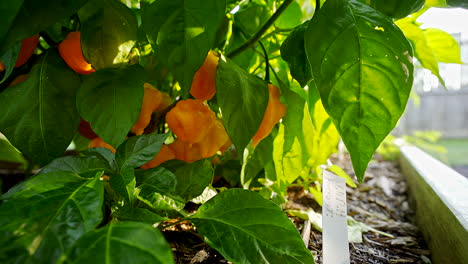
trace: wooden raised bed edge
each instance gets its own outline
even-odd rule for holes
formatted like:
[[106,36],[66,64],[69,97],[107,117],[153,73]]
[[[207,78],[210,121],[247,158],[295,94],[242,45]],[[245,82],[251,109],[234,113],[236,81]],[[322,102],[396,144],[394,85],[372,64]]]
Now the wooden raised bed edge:
[[418,148],[411,146],[400,146],[400,165],[407,182],[409,197],[416,214],[416,222],[423,234],[427,242],[432,254],[431,258],[434,264],[445,264],[468,263],[468,179],[463,176],[444,164]]

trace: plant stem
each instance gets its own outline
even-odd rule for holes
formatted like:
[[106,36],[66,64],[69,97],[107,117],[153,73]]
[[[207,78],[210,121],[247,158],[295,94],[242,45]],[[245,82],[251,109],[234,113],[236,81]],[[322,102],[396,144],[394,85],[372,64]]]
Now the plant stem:
[[278,18],[285,10],[293,0],[285,0],[272,16],[269,19],[252,37],[243,44],[228,54],[227,53],[227,57],[232,58],[238,55],[249,48],[259,40],[262,36],[273,24]]
[[316,12],[317,14],[320,9],[320,0],[316,0],[315,10],[314,12],[314,16],[315,16]]

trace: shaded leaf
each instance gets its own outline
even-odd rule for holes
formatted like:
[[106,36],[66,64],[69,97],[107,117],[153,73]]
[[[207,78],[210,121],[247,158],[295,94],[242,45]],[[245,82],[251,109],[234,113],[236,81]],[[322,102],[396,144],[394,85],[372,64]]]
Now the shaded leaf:
[[[0,262],[5,263],[53,263],[79,238],[86,232],[92,230],[102,221],[103,185],[99,178],[100,173],[93,179],[84,179],[77,176],[75,181],[71,181],[58,188],[39,188],[28,192],[28,196],[18,194],[15,198],[4,202],[0,207],[0,237],[8,237],[10,241],[2,241],[8,243],[0,246]],[[52,177],[49,182],[42,182],[50,186],[56,184],[57,177]],[[17,254],[17,249],[26,248],[29,250]],[[71,173],[63,172],[65,177]],[[45,174],[37,176],[43,179]],[[38,184],[31,184],[35,189]],[[8,256],[7,260],[1,258]]]
[[351,155],[354,170],[359,181],[363,180],[365,171],[374,151],[385,137],[393,128],[404,110],[409,96],[413,80],[412,49],[408,41],[399,29],[387,18],[366,5],[356,1],[334,0],[328,0],[311,22],[306,33],[305,44],[307,55],[312,68],[314,77],[321,96],[323,105],[332,119]]
[[309,24],[310,20],[295,28],[288,36],[281,46],[281,57],[289,64],[290,72],[294,79],[296,79],[302,87],[306,86],[312,79],[312,71],[309,63],[307,59],[305,50],[304,45],[304,35]]
[[125,264],[142,263],[169,264],[174,262],[171,250],[168,244],[161,233],[150,225],[136,222],[124,222],[116,224],[111,224],[99,229],[89,232],[79,239],[71,249],[67,252],[67,256],[64,263],[74,263],[78,264],[82,263],[86,264],[91,263],[118,263]]
[[139,195],[145,197],[150,195],[155,192],[162,194],[168,195],[175,192],[177,181],[175,174],[168,170],[160,166],[145,170],[141,170],[137,171],[137,186],[140,190]]
[[176,178],[177,183],[174,195],[181,198],[185,201],[188,201],[202,194],[206,187],[212,182],[213,178],[214,171],[210,161],[207,159],[203,159],[193,163],[189,163],[182,166],[178,168],[174,171]]
[[267,83],[255,76],[247,73],[230,60],[222,56],[219,61],[216,77],[216,84],[217,90],[216,97],[221,110],[223,123],[230,138],[233,142],[238,152],[242,153],[245,148],[258,129],[262,120],[268,101],[268,92]]
[[143,84],[144,72],[142,68],[137,65],[133,65],[126,68],[116,69],[104,69],[96,72],[85,77],[83,83],[78,91],[76,100],[78,109],[82,117],[91,124],[92,130],[102,138],[107,143],[115,147],[119,146],[124,140],[130,130],[137,120],[139,115],[144,92]]
[[311,253],[305,246],[296,228],[279,207],[255,192],[239,189],[231,189],[220,193],[199,208],[198,212],[189,219],[196,225],[200,234],[205,237],[207,243],[218,251],[228,260],[235,263],[314,263]]
[[162,145],[167,138],[168,134],[150,134],[146,135],[143,135],[131,137],[118,147],[116,154],[116,159],[117,165],[121,168],[125,168],[129,167],[134,168],[141,166],[152,160],[155,156],[160,150]]
[[96,156],[80,157],[82,156],[66,156],[54,160],[50,163],[41,169],[40,174],[56,171],[65,171],[72,172],[79,175],[83,177],[94,177],[98,171],[110,171],[111,169],[107,161],[100,157]]
[[72,140],[79,123],[79,116],[75,104],[75,95],[80,83],[79,77],[69,69],[54,49],[50,49],[42,57],[39,63],[34,66],[25,81],[8,88],[0,94],[0,103],[3,112],[0,118],[0,130],[16,148],[36,162],[43,165],[49,162],[54,158],[61,156]]

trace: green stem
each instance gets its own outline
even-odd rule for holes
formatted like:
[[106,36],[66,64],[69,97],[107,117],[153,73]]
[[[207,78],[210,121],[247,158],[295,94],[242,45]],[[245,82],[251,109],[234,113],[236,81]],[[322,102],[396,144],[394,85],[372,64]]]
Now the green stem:
[[262,36],[273,24],[278,18],[292,2],[294,0],[285,0],[272,16],[269,19],[252,37],[243,44],[228,54],[227,53],[227,57],[232,58],[238,55],[249,48],[259,40]]
[[262,42],[260,40],[259,43],[263,51],[265,59],[266,69],[265,80],[266,82],[270,82],[270,78],[269,69],[270,67],[268,55],[266,50]]
[[316,12],[317,14],[320,9],[320,0],[316,0],[316,4],[314,14],[315,17]]

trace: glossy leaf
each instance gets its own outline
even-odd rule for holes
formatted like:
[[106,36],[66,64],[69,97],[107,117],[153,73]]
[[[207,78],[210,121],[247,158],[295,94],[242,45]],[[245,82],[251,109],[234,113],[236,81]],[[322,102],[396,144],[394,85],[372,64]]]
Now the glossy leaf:
[[79,116],[75,104],[75,95],[80,83],[79,77],[67,67],[56,51],[52,49],[43,55],[39,63],[34,66],[25,81],[8,88],[0,94],[0,103],[2,110],[0,117],[0,130],[18,150],[39,164],[46,164],[54,158],[61,156],[70,143],[77,129],[79,122]]
[[298,26],[291,32],[283,43],[281,47],[281,56],[288,64],[290,69],[290,73],[299,83],[303,87],[307,85],[312,79],[312,71],[308,62],[304,46],[304,35],[308,26],[310,21],[308,21],[303,24]]
[[82,264],[97,263],[116,263],[125,264],[142,263],[169,264],[174,262],[171,250],[161,233],[150,225],[136,222],[124,222],[117,224],[111,224],[99,229],[89,232],[79,239],[73,247],[67,253],[66,259],[64,263]]
[[268,101],[268,92],[267,83],[255,76],[249,74],[225,57],[220,58],[216,76],[216,81],[217,91],[216,96],[222,115],[222,120],[228,134],[237,149],[238,153],[242,153],[245,148],[258,129],[262,120]]
[[430,46],[426,37],[423,30],[419,27],[413,19],[409,18],[405,18],[397,21],[396,24],[404,33],[407,38],[412,42],[415,56],[420,62],[423,67],[431,71],[439,80],[442,85],[445,86],[445,83],[439,73],[439,68],[437,59],[436,55]]
[[136,185],[135,173],[134,168],[128,167],[119,168],[117,172],[111,175],[110,176],[110,184],[113,189],[117,194],[121,195],[123,199],[127,202],[132,203],[135,198],[134,192]]
[[145,170],[139,170],[136,175],[137,179],[137,186],[140,190],[140,195],[145,197],[155,192],[167,195],[174,193],[177,184],[177,180],[175,174],[168,170],[160,166]]
[[[49,182],[45,181],[42,184],[48,186],[57,185],[50,189],[38,187],[37,182],[33,185],[37,192],[29,191],[27,196],[18,194],[14,199],[8,200],[0,206],[0,231],[1,237],[9,237],[8,244],[1,245],[0,256],[1,263],[54,263],[60,256],[67,249],[86,232],[95,228],[102,221],[103,187],[98,175],[93,179],[85,179],[78,177],[73,181],[69,181],[59,188],[60,184],[56,184],[57,177],[51,178]],[[17,254],[20,248],[27,248],[28,250]],[[63,172],[64,176],[70,178],[67,172]],[[45,174],[37,176],[43,179]],[[7,255],[9,259],[2,259]]]
[[[13,1],[2,1],[9,7],[3,10],[4,4],[2,3],[0,11],[6,10],[0,13],[1,17],[6,19],[5,22],[0,25],[0,56],[1,56],[16,43],[37,33],[45,29],[62,19],[67,18],[71,15],[77,12],[79,8],[85,4],[88,0],[63,0],[59,1],[53,0],[38,1],[34,0],[18,0]],[[12,16],[15,16],[13,22],[11,22]],[[19,12],[17,5],[21,5]]]
[[314,263],[311,253],[305,246],[296,228],[281,209],[271,201],[265,199],[260,195],[252,191],[237,189],[230,189],[219,194],[200,207],[197,213],[189,219],[196,225],[200,234],[205,238],[207,243],[218,251],[228,260],[234,263]]
[[434,53],[435,57],[436,57],[438,62],[449,63],[455,63],[462,64],[460,46],[457,41],[453,36],[446,32],[438,29],[432,28],[422,30],[425,36],[428,44]]
[[115,147],[119,146],[124,140],[131,128],[137,120],[139,115],[144,91],[143,84],[144,72],[140,66],[135,65],[126,68],[118,69],[106,69],[98,71],[85,77],[83,82],[77,94],[77,106],[80,113],[81,117],[90,123],[93,131],[101,137],[107,143]]
[[131,137],[122,144],[117,148],[116,159],[117,165],[121,168],[128,168],[126,167],[135,168],[141,166],[154,159],[155,155],[160,151],[161,147],[169,134],[149,134],[147,135],[143,135]]
[[50,163],[41,169],[40,174],[56,171],[65,171],[72,172],[79,175],[83,177],[94,177],[95,174],[100,171],[110,171],[111,169],[107,161],[99,156],[91,156],[87,157],[77,156],[66,156],[54,160]]
[[189,163],[176,169],[174,172],[176,179],[177,183],[174,195],[183,199],[184,201],[188,201],[202,194],[205,188],[212,182],[213,178],[214,171],[210,161],[206,159],[202,159],[193,163]]
[[399,19],[403,18],[417,11],[423,7],[425,3],[425,0],[403,0],[405,1],[397,0],[360,0],[360,1],[369,5],[375,9],[392,18]]
[[120,220],[123,221],[135,221],[149,223],[151,224],[160,223],[168,219],[150,211],[150,210],[143,208],[137,208],[129,207],[127,208],[117,212],[114,216]]
[[85,5],[80,11],[80,21],[82,22],[81,33],[81,43],[83,54],[87,62],[91,64],[94,69],[115,68],[128,61],[130,53],[137,40],[137,35],[138,27],[137,20],[133,12],[124,4],[118,1],[108,0],[94,0]]
[[353,166],[358,180],[362,182],[365,171],[374,151],[385,137],[393,128],[404,110],[409,96],[413,80],[412,48],[408,41],[399,29],[387,18],[366,5],[356,1],[336,0],[327,0],[317,15],[311,22],[306,33],[305,44],[307,55],[312,68],[314,77],[321,96],[323,105],[332,119],[351,155]]
[[187,96],[191,86],[193,76],[203,63],[209,51],[214,45],[217,30],[221,24],[225,15],[225,1],[213,0],[194,0],[190,1],[178,0],[162,0],[154,2],[142,11],[142,22],[143,28],[147,35],[153,48],[166,66],[171,70],[182,87],[184,96]]

